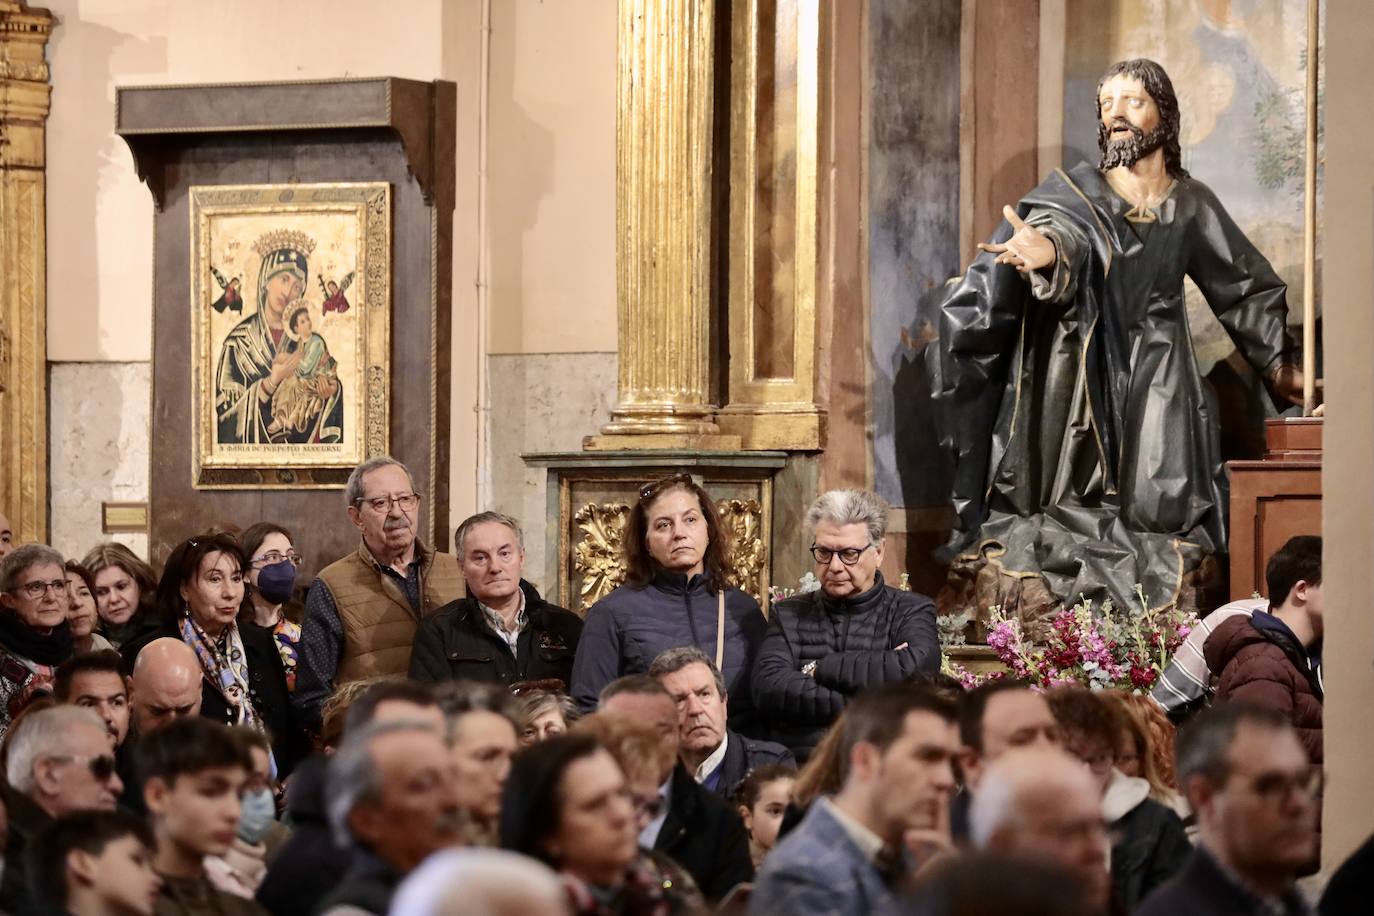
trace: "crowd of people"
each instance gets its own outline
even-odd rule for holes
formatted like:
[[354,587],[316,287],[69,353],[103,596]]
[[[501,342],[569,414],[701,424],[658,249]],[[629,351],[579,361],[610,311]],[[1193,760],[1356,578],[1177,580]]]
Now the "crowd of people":
[[[856,914],[1305,914],[1315,909],[1301,878],[1316,872],[1321,788],[1321,539],[1295,537],[1269,561],[1269,603],[1222,608],[1191,635],[1153,697],[997,678],[969,691],[942,673],[934,603],[883,580],[887,506],[872,492],[824,492],[805,515],[819,589],[775,602],[769,614],[725,577],[728,540],[710,495],[692,476],[674,475],[641,488],[623,538],[626,581],[581,617],[546,600],[523,575],[523,534],[517,519],[488,510],[462,522],[447,555],[415,537],[421,497],[402,463],[379,457],[357,467],[345,487],[346,517],[359,530],[359,548],[301,583],[297,537],[277,520],[198,534],[173,547],[159,573],[123,546],[102,543],[76,563],[46,545],[0,543],[0,737],[5,832],[0,914],[377,914]],[[1363,913],[1369,844],[1335,874],[1319,904],[1322,914]]]

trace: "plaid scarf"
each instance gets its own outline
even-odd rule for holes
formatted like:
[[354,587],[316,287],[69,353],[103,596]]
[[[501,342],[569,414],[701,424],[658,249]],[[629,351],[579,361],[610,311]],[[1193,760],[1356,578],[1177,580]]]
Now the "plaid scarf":
[[229,705],[238,711],[237,724],[263,730],[263,724],[249,700],[247,659],[237,624],[230,622],[219,641],[212,639],[188,614],[181,622],[181,634],[184,642],[194,649],[205,678],[214,684]]

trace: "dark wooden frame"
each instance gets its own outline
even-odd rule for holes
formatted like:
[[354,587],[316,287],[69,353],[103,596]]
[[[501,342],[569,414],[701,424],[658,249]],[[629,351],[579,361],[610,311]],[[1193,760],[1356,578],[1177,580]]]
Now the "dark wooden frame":
[[[243,527],[266,519],[295,529],[307,575],[356,546],[357,530],[347,521],[340,490],[200,491],[194,487],[190,457],[191,401],[188,296],[188,190],[191,185],[387,181],[393,188],[390,453],[409,466],[429,511],[422,513],[422,538],[443,550],[448,542],[449,412],[453,216],[455,183],[456,87],[452,82],[375,78],[325,81],[118,88],[116,133],[129,144],[139,176],[151,190],[157,210],[155,220],[149,554],[156,563],[178,542],[210,526]],[[311,482],[341,488],[348,472],[333,472]]]

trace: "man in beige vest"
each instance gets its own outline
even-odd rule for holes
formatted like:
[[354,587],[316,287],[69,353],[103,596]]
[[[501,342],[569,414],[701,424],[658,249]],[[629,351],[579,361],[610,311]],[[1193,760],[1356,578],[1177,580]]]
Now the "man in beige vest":
[[420,498],[407,467],[386,456],[370,459],[353,470],[345,491],[349,519],[362,532],[359,549],[322,570],[308,592],[293,702],[310,729],[318,728],[321,708],[337,684],[383,675],[405,676],[418,622],[434,610],[464,595],[461,573],[455,558],[425,546],[416,536]]

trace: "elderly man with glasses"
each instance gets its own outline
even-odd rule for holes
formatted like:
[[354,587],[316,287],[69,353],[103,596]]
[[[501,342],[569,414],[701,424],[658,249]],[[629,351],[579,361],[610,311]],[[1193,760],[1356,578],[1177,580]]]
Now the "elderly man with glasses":
[[412,646],[419,621],[463,594],[462,573],[455,558],[426,546],[417,537],[420,498],[407,467],[386,456],[370,459],[353,470],[345,489],[348,517],[361,533],[360,549],[323,569],[308,592],[299,653],[296,689],[291,699],[310,729],[318,730],[321,708],[337,684],[386,675],[404,676],[408,671]]
[[767,633],[755,661],[752,686],[756,708],[772,728],[772,739],[790,748],[800,762],[806,758],[851,697],[868,688],[940,669],[940,654],[933,602],[928,597],[888,586],[879,570],[883,559],[888,507],[880,497],[868,491],[833,490],[821,495],[809,509],[805,523],[813,535],[812,552],[821,588],[775,604]]
[[123,785],[117,773],[114,753],[106,725],[93,710],[77,706],[63,705],[30,712],[20,718],[10,736],[4,762],[7,779],[3,794],[9,820],[5,851],[6,866],[0,888],[0,899],[8,912],[30,912],[33,900],[25,881],[24,852],[34,834],[60,816],[80,810],[114,810]]

